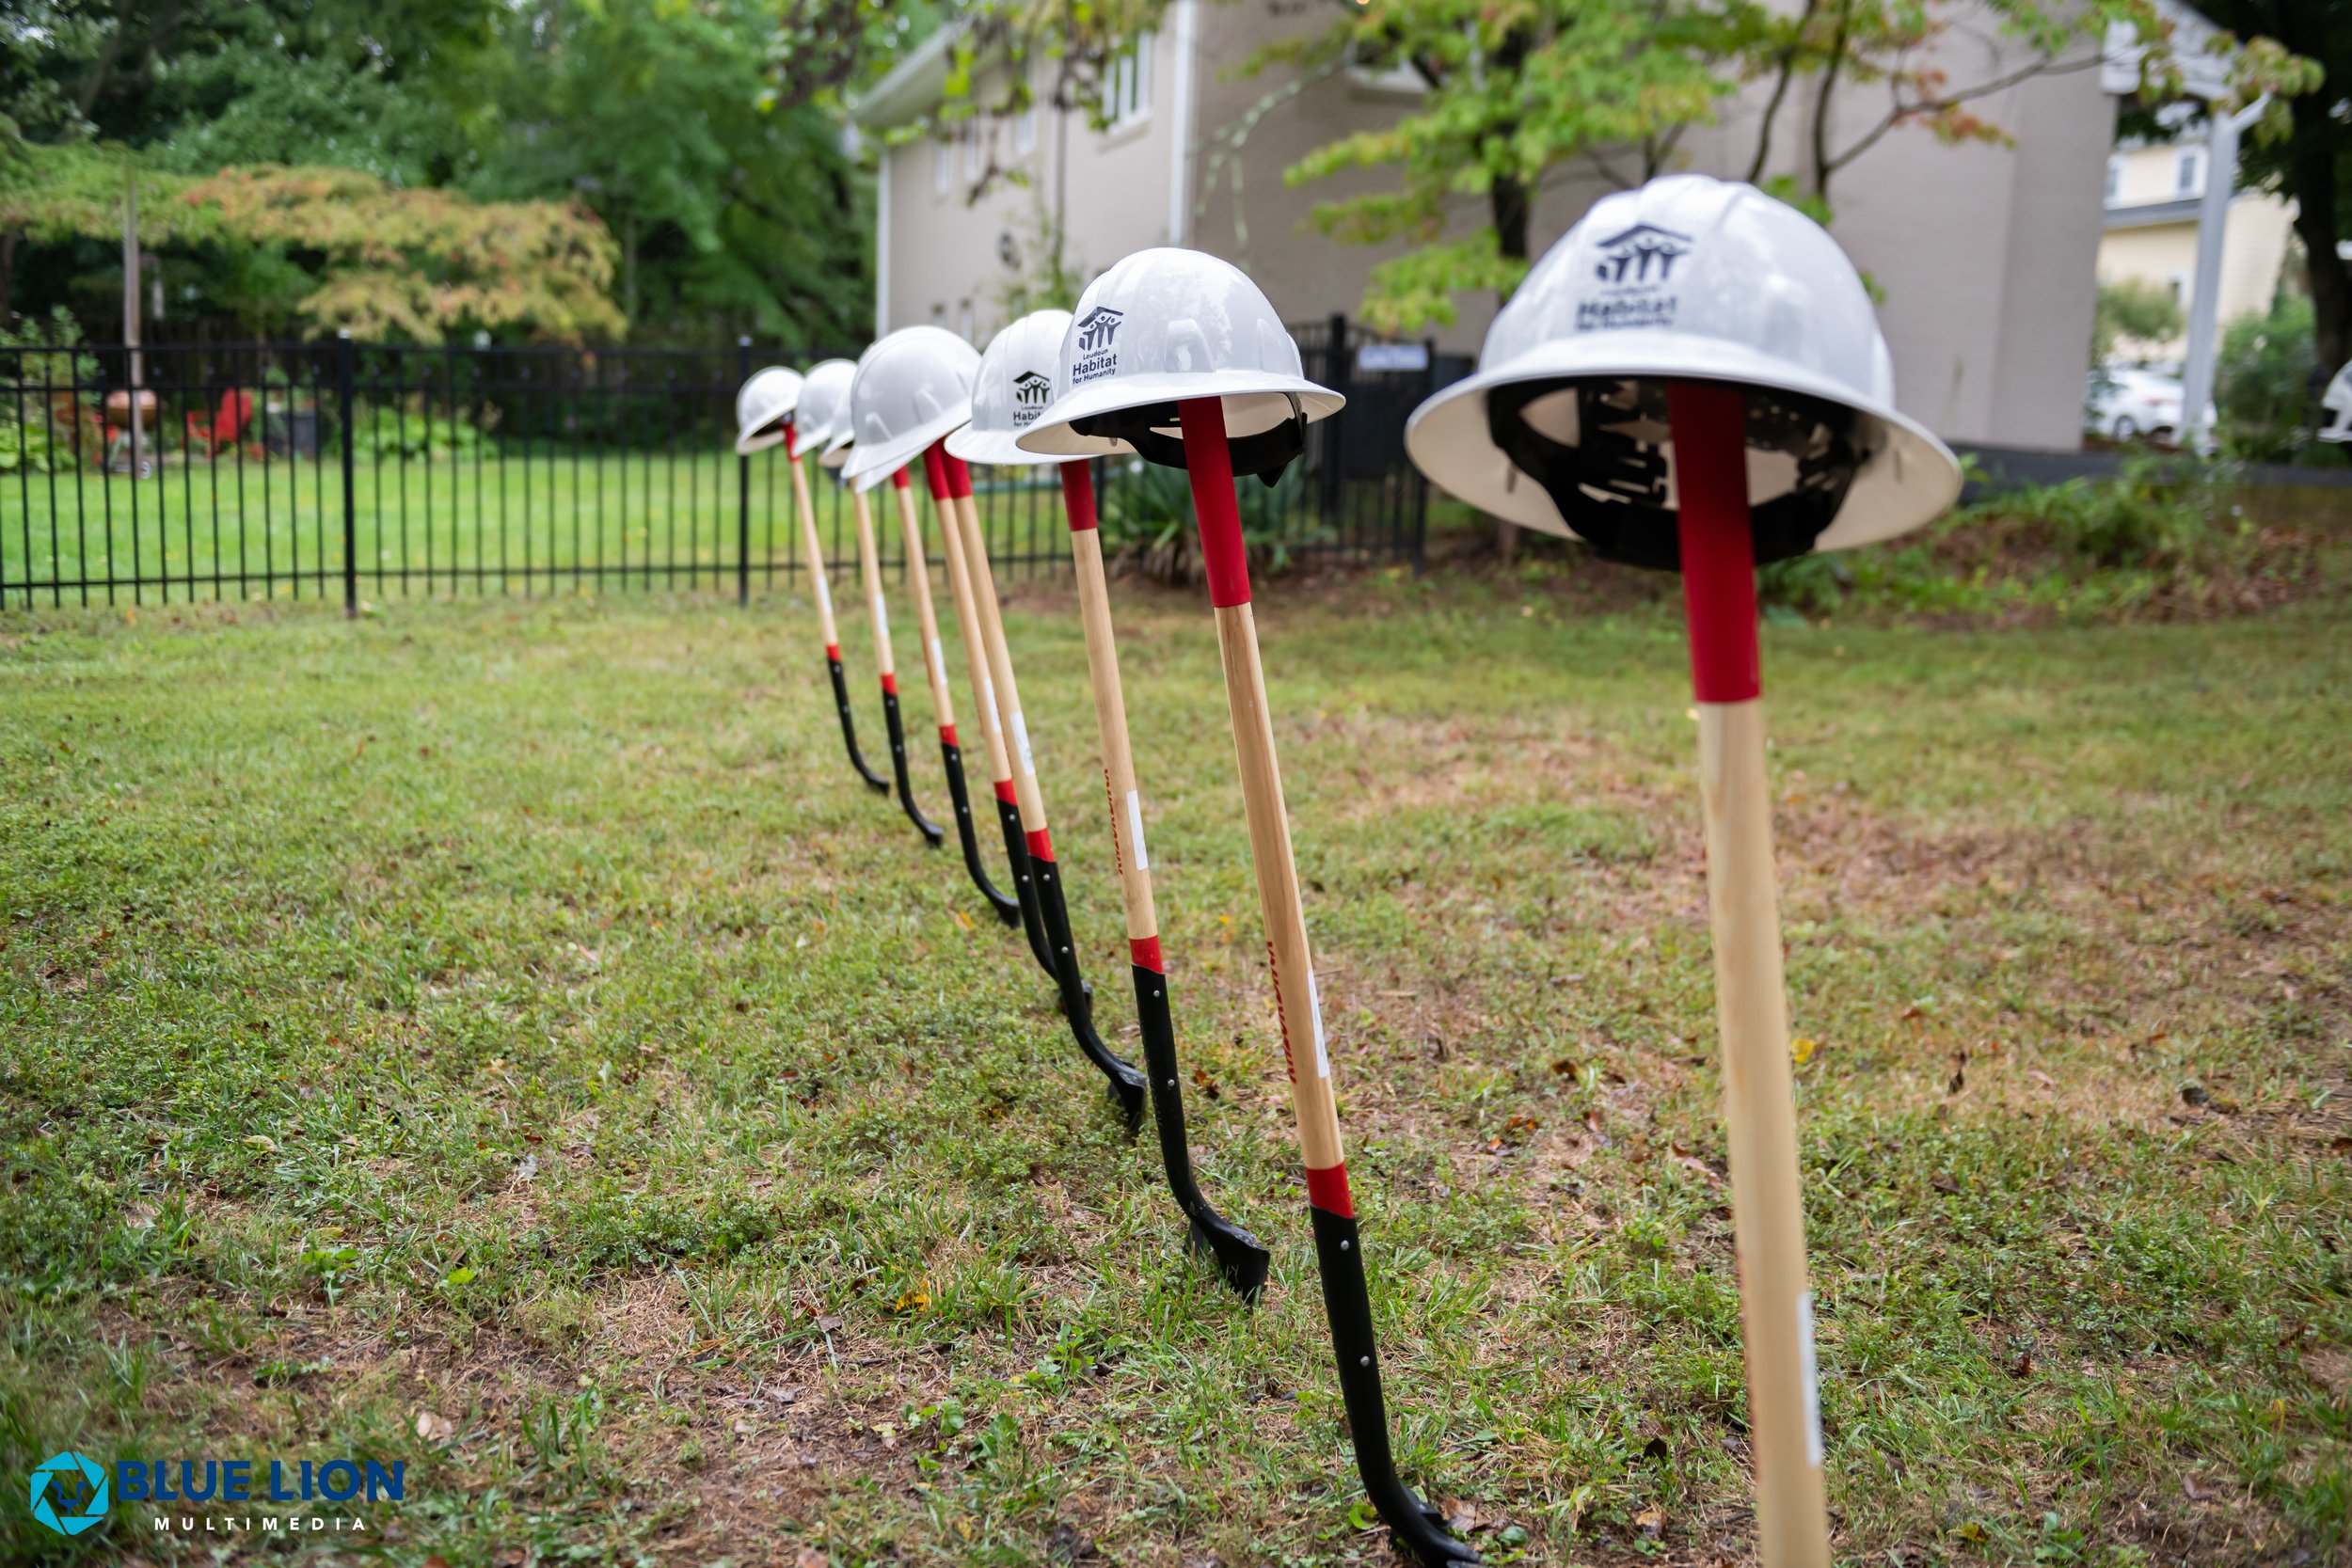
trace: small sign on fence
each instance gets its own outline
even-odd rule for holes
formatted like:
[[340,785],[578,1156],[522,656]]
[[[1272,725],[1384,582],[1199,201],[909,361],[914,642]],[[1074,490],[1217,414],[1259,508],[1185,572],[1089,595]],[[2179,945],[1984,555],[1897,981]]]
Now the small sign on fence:
[[1428,346],[1422,343],[1364,343],[1358,348],[1356,367],[1359,373],[1390,372],[1420,372],[1428,370],[1430,359]]

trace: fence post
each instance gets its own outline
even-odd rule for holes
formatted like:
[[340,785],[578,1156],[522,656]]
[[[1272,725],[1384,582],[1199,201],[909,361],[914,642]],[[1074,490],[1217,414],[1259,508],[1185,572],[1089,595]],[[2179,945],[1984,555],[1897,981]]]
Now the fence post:
[[336,389],[339,406],[341,462],[342,491],[343,575],[346,619],[356,619],[358,612],[358,578],[356,541],[355,423],[354,391],[356,346],[348,329],[338,331],[336,349]]
[[[748,604],[749,578],[751,458],[746,454],[739,457],[739,497],[738,518],[739,545],[738,597],[739,606]],[[750,377],[752,361],[751,338],[745,334],[738,339],[739,387]]]
[[[1345,434],[1342,419],[1324,420],[1325,436],[1321,480],[1321,522],[1327,527],[1336,527],[1343,495],[1345,462]],[[1349,397],[1352,367],[1348,339],[1348,320],[1344,312],[1332,312],[1327,325],[1327,355],[1324,377],[1326,385],[1343,398]]]

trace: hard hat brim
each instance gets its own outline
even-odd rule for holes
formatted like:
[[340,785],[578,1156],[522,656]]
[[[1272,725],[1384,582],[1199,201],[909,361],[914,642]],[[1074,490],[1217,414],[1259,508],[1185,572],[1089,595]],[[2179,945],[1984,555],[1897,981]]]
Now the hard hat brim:
[[1015,432],[985,432],[969,423],[946,436],[946,445],[949,453],[967,463],[1031,467],[1054,464],[1067,459],[1056,454],[1028,451],[1018,446]]
[[854,480],[877,471],[884,475],[919,456],[926,448],[966,423],[970,417],[970,403],[967,397],[922,424],[896,436],[889,440],[869,446],[863,442],[853,443],[842,470],[845,478]]
[[852,447],[849,444],[837,441],[828,444],[818,455],[819,466],[828,469],[838,470],[846,467]]
[[758,425],[740,431],[735,444],[737,455],[746,455],[782,444],[786,438],[783,430],[775,427],[781,416],[772,416]]
[[1229,433],[1237,436],[1260,433],[1289,418],[1293,398],[1311,423],[1341,411],[1346,401],[1343,395],[1303,378],[1256,371],[1226,371],[1202,373],[1168,372],[1109,377],[1097,384],[1073,389],[1050,404],[1035,425],[1015,439],[1018,451],[1048,457],[1082,457],[1129,451],[1125,441],[1082,435],[1071,428],[1073,420],[1163,404],[1216,397],[1223,401]]
[[1493,439],[1487,425],[1486,393],[1498,387],[1559,379],[1704,380],[1792,392],[1852,409],[1879,426],[1884,437],[1856,475],[1836,517],[1814,544],[1815,552],[1851,547],[1899,536],[1931,521],[1952,506],[1962,487],[1959,463],[1948,448],[1921,423],[1893,408],[1855,398],[1852,387],[1803,366],[1715,338],[1663,331],[1591,333],[1549,341],[1439,391],[1413,413],[1405,429],[1407,454],[1423,474],[1450,494],[1500,518],[1564,537],[1578,538],[1543,485],[1519,471]]

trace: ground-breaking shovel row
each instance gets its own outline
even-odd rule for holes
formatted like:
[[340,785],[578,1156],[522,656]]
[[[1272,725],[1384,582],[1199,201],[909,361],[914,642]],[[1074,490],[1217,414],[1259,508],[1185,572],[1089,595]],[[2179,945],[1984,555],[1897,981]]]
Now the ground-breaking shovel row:
[[[941,327],[903,328],[850,360],[758,372],[738,394],[739,451],[784,445],[846,751],[860,782],[892,794],[925,847],[942,848],[946,833],[917,803],[868,496],[891,487],[963,873],[1007,927],[1019,927],[1072,1035],[1131,1132],[1150,1114],[1189,1247],[1246,1300],[1263,1291],[1268,1250],[1216,1210],[1194,1176],[1173,1016],[1094,498],[1092,463],[1155,464],[1185,472],[1198,525],[1336,1372],[1364,1489],[1402,1552],[1425,1565],[1479,1560],[1393,1468],[1361,1230],[1351,1192],[1262,661],[1235,485],[1274,482],[1306,456],[1307,425],[1341,412],[1344,399],[1304,377],[1299,351],[1265,296],[1237,267],[1196,251],[1159,247],[1124,258],[1087,286],[1073,311],[1041,310],[1010,324],[980,353]],[[1754,569],[1768,562],[1887,538],[1930,522],[1958,497],[1958,464],[1935,437],[1895,408],[1887,352],[1856,269],[1818,224],[1749,186],[1680,174],[1603,199],[1539,261],[1490,328],[1474,374],[1430,398],[1407,422],[1406,451],[1433,482],[1506,520],[1582,542],[1602,558],[1680,574],[1698,725],[1698,757],[1760,1556],[1769,1568],[1825,1568],[1831,1557],[1765,754]],[[1057,466],[1073,555],[1144,1060],[1140,1070],[1104,1044],[1079,954],[967,465]],[[890,757],[886,780],[861,754],[802,458],[812,454],[850,488]],[[933,602],[913,472],[919,467],[961,641],[1005,854],[1000,888],[976,818]]]

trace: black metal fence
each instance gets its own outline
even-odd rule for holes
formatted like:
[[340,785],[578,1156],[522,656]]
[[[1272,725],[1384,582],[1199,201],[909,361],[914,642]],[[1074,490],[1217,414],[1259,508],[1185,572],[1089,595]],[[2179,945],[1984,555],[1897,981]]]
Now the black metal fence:
[[[325,342],[0,349],[0,609],[264,597],[340,599],[348,610],[385,596],[730,589],[791,587],[806,565],[781,451],[739,459],[732,451],[734,393],[756,365],[824,356],[755,350],[376,345],[338,339]],[[1349,394],[1348,410],[1312,427],[1308,456],[1275,488],[1244,496],[1245,530],[1271,560],[1421,561],[1427,492],[1402,454],[1403,418],[1433,384],[1426,345],[1360,342],[1337,317],[1298,329],[1307,375]],[[1057,485],[1033,469],[977,471],[981,518],[999,576],[1033,576],[1067,565]],[[1097,479],[1107,539],[1145,550],[1190,518],[1182,474],[1104,459]],[[855,531],[844,490],[821,479],[813,487],[822,548],[836,580],[856,570]],[[904,573],[897,529],[886,505],[875,516],[884,569]]]

